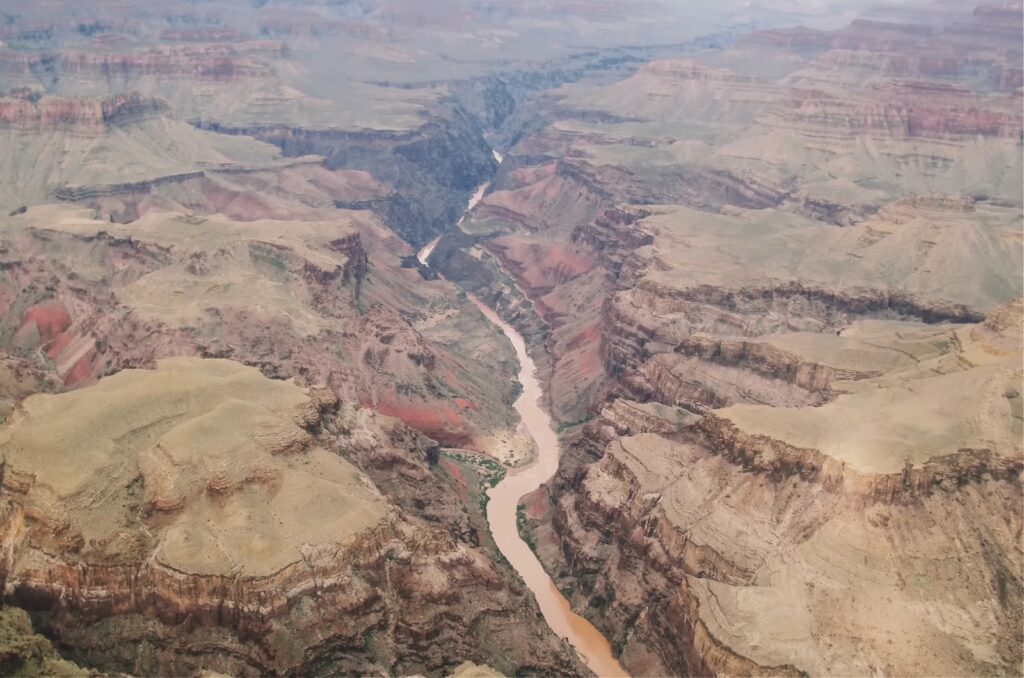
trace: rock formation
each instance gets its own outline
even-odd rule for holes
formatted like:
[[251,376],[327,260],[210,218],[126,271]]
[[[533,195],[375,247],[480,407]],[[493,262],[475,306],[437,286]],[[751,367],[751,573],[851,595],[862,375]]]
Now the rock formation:
[[[538,105],[548,123],[524,131],[464,231],[463,246],[491,271],[489,288],[503,300],[511,286],[530,302],[508,305],[508,317],[529,329],[532,315],[543,319],[551,412],[567,427],[561,471],[549,487],[525,499],[528,537],[575,606],[609,636],[628,670],[639,675],[750,674],[1014,674],[1020,671],[1021,529],[1021,305],[1019,93],[1002,75],[1019,67],[1020,55],[981,11],[933,26],[861,20],[840,31],[779,31],[743,37],[734,49],[648,64],[629,77],[551,92]],[[989,34],[993,50],[957,43],[963,33]],[[585,181],[547,189],[553,177],[588,177]],[[690,193],[668,177],[699,186]],[[453,274],[466,264],[449,255]],[[582,357],[596,343],[593,363]]]
[[[2,432],[3,478],[4,589],[10,602],[45,613],[49,627],[83,662],[111,671],[128,665],[138,673],[190,673],[205,669],[237,675],[298,672],[432,671],[456,666],[467,656],[515,670],[566,672],[575,667],[560,645],[530,632],[518,584],[511,585],[481,550],[455,540],[443,527],[410,516],[380,493],[371,479],[374,456],[399,455],[412,468],[426,466],[425,449],[399,423],[342,409],[329,390],[266,379],[256,369],[228,361],[187,358],[161,361],[156,370],[127,370],[71,394],[30,396]],[[362,472],[346,456],[368,467]]]
[[[563,446],[559,474],[524,501],[519,528],[577,611],[599,627],[633,675],[796,674],[1011,675],[1022,673],[1022,399],[1021,9],[1011,5],[748,2],[680,3],[546,2],[216,0],[208,3],[101,1],[0,6],[0,525],[0,672],[179,674],[579,675],[586,672],[569,644],[548,630],[528,589],[494,547],[485,512],[486,490],[535,451],[510,408],[517,395],[515,353],[463,292],[491,306],[524,334]],[[433,241],[429,268],[415,253]]]

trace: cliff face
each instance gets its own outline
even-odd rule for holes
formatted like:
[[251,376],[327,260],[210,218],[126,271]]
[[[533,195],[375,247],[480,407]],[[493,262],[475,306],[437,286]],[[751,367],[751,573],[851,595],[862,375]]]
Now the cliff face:
[[417,246],[425,244],[458,221],[471,194],[494,173],[495,161],[476,121],[456,105],[438,113],[418,129],[406,132],[317,130],[278,126],[246,128],[230,128],[218,125],[210,126],[217,131],[249,135],[278,146],[286,156],[322,155],[330,169],[351,169],[365,171],[394,188],[396,192],[378,208],[384,221],[403,238]]
[[[693,338],[695,331],[745,337],[792,331],[820,332],[838,329],[861,317],[919,319],[929,322],[959,322],[978,321],[983,317],[957,304],[927,304],[908,296],[875,290],[850,290],[841,293],[797,284],[763,289],[727,289],[705,286],[683,290],[641,283],[632,289],[618,293],[604,307],[602,355],[608,369],[616,373],[634,369],[653,354],[672,346],[675,354],[696,356],[726,365],[742,363],[745,369],[766,372],[772,376],[785,375],[800,369],[799,361],[778,355],[758,357],[755,352],[768,353],[770,349],[752,349],[742,341],[727,344],[707,338]],[[791,377],[808,385],[814,382],[814,376]],[[772,365],[764,371],[759,364],[763,359]]]
[[[150,365],[158,358],[185,354],[229,358],[260,366],[271,377],[298,375],[328,384],[340,396],[399,418],[436,439],[449,444],[476,446],[480,437],[508,425],[506,403],[512,399],[511,384],[493,379],[494,355],[504,361],[504,348],[446,282],[424,282],[417,271],[401,267],[401,254],[411,250],[366,212],[344,212],[332,207],[310,208],[312,221],[238,221],[219,215],[186,219],[155,210],[126,225],[92,219],[71,208],[36,208],[8,224],[1,299],[7,308],[0,326],[5,348],[29,362],[36,353],[65,385],[72,388],[124,368]],[[454,339],[430,320],[439,313],[460,331]],[[305,179],[317,186],[326,178],[317,167]],[[263,301],[257,310],[248,303],[255,289]],[[476,356],[476,346],[486,346],[486,360]],[[43,250],[58,254],[43,260],[36,255]]]
[[[451,501],[431,524],[399,508],[417,476],[424,503],[445,502],[446,493],[428,465],[428,442],[394,421],[339,404],[327,389],[301,389],[290,382],[273,382],[234,362],[181,359],[162,362],[156,371],[128,371],[75,393],[30,399],[3,435],[3,578],[8,602],[42,613],[47,627],[81,661],[104,670],[188,674],[203,669],[242,675],[326,672],[437,672],[470,659],[512,671],[572,672],[577,668],[565,649],[547,635],[531,633],[522,591],[484,553],[456,536],[465,513]],[[68,473],[59,458],[84,438],[97,439],[89,465]],[[398,502],[393,505],[348,459],[353,459]],[[80,510],[75,503],[82,497],[107,497],[103,504]],[[104,426],[125,429],[115,444],[105,444]],[[385,478],[398,466],[404,478]],[[205,546],[219,543],[217,554]]]
[[166,100],[133,92],[95,96],[69,97],[42,95],[26,89],[15,89],[0,98],[0,134],[7,150],[0,168],[0,203],[8,214],[15,209],[57,200],[81,201],[102,196],[148,193],[155,187],[184,183],[204,176],[205,170],[249,168],[267,171],[288,169],[273,147],[251,140],[224,139],[201,131],[174,116]]
[[[575,232],[575,240],[594,249],[617,287],[601,309],[601,359],[612,382],[599,416],[566,440],[561,471],[551,486],[526,500],[532,539],[561,587],[571,589],[573,602],[609,636],[632,672],[653,675],[849,673],[931,673],[957,666],[964,672],[1013,673],[1021,660],[1016,644],[1023,567],[1011,545],[1021,532],[1021,453],[1014,420],[1020,372],[1011,355],[1019,356],[1017,302],[997,309],[983,325],[979,313],[963,305],[890,291],[774,283],[766,288],[732,286],[723,280],[689,287],[680,281],[693,274],[660,245],[674,222],[612,212]],[[877,220],[911,224],[918,210],[971,213],[971,204],[940,199],[910,201],[891,208]],[[988,611],[955,627],[934,621],[945,606]],[[678,407],[705,415],[698,424],[682,422],[667,408]],[[943,555],[963,542],[972,556],[951,565]],[[871,433],[872,422],[885,419],[885,433]],[[690,250],[699,242],[696,230],[685,237]],[[891,623],[877,623],[880,604]],[[907,606],[933,611],[907,616]],[[855,647],[844,642],[852,634],[863,640]]]
[[[1012,642],[1019,619],[1020,567],[1009,544],[1020,531],[1020,511],[993,517],[989,507],[1020,504],[1019,463],[978,451],[969,465],[963,456],[892,475],[862,476],[813,452],[740,436],[724,421],[712,415],[680,437],[667,439],[633,430],[623,439],[601,432],[607,419],[589,425],[568,449],[575,461],[566,462],[550,493],[558,499],[540,520],[537,537],[562,586],[573,586],[574,600],[610,634],[632,671],[655,674],[733,673],[776,674],[811,672],[857,673],[877,666],[894,673],[928,673],[964,660],[959,653],[983,637],[990,649],[967,660],[976,672],[1010,672],[1020,660]],[[906,613],[911,600],[922,610],[983,604],[992,614],[982,631],[976,619],[955,627],[937,624],[931,614]],[[935,539],[950,546],[967,539],[972,560],[950,563],[934,545]],[[944,638],[923,652],[888,643],[893,636]],[[829,628],[856,629],[864,645],[846,649]],[[579,448],[608,446],[600,462],[573,468],[581,460]],[[773,505],[773,515],[766,520],[755,506]],[[737,617],[750,623],[741,635],[732,624]],[[663,468],[681,469],[681,475],[664,476]],[[878,605],[886,609],[885,622],[879,624]],[[918,574],[915,583],[906,578],[909,570]],[[871,614],[859,612],[858,605],[870,606]]]
[[[135,129],[131,96],[77,98],[59,105],[26,91],[11,98],[12,175],[35,156],[47,182],[18,176],[20,206],[56,198],[73,204],[20,207],[1,224],[0,336],[9,382],[61,392],[46,416],[32,416],[4,433],[3,535],[5,602],[32,610],[38,627],[83,664],[112,672],[191,674],[206,670],[241,675],[336,673],[446,674],[469,660],[505,673],[584,674],[574,654],[544,626],[525,587],[488,547],[477,503],[438,466],[439,443],[488,450],[490,437],[508,437],[513,384],[495,373],[515,371],[510,349],[452,286],[400,265],[414,251],[367,210],[374,210],[423,240],[455,221],[471,191],[493,171],[494,160],[475,121],[457,108],[410,131],[308,131],[300,114],[287,133],[258,128],[295,159],[250,138],[198,130],[169,114],[193,110],[190,95],[266,85],[267,64],[286,53],[238,43],[230,48],[190,47],[120,52],[64,52],[27,64],[31,77],[55,76],[55,89],[115,90],[136,83],[167,94],[168,105]],[[252,407],[289,417],[288,402],[247,402],[257,389],[244,387],[205,412],[183,414],[172,387],[182,377],[163,360],[185,356],[207,377],[228,359],[257,368],[264,377],[321,383],[291,422],[251,416]],[[45,428],[65,437],[43,446],[60,457],[96,432],[95,453],[111,453],[112,463],[90,456],[91,478],[55,479],[29,463],[19,456]],[[117,411],[93,412],[111,379],[123,385],[154,365],[155,392],[132,399]],[[207,533],[200,518],[211,511],[218,525],[244,526],[250,539]],[[287,533],[312,515],[320,532],[295,545]],[[314,486],[325,476],[339,484],[319,506]],[[52,407],[90,428],[69,433]],[[102,498],[100,515],[75,503],[83,495]],[[126,421],[135,423],[114,445],[105,435]],[[155,404],[157,414],[133,419],[138,402]],[[187,457],[210,442],[207,461]],[[69,137],[87,148],[85,153],[68,151]],[[299,146],[334,156],[309,157]],[[76,169],[66,156],[89,160]],[[168,33],[168,41],[196,36]]]
[[[488,481],[476,454],[522,458],[512,413],[514,354],[453,284],[479,296],[526,335],[566,448],[558,476],[527,500],[524,530],[576,608],[601,626],[633,674],[1019,674],[1021,662],[1021,303],[1020,205],[1020,9],[887,8],[838,30],[786,29],[679,42],[678,2],[640,7],[624,22],[615,3],[432,3],[165,3],[158,7],[108,1],[49,17],[51,3],[0,16],[0,206],[0,572],[6,602],[33,610],[35,623],[77,661],[114,673],[472,673],[484,664],[505,673],[581,674],[574,654],[545,628],[526,588],[493,551],[479,504]],[[17,619],[25,644],[0,652],[0,669],[54,658]],[[443,233],[428,267],[416,266],[415,249]],[[685,31],[718,23],[717,9],[685,20]],[[467,200],[479,189],[479,204],[460,222]],[[752,4],[743,14],[779,22]]]
[[[924,81],[902,81],[872,88],[862,101],[836,98],[825,91],[792,89],[786,101],[777,109],[765,113],[764,124],[777,129],[798,129],[809,134],[856,137],[866,135],[900,139],[977,136],[1018,140],[1021,121],[1019,112],[984,109],[982,101],[965,88]],[[829,68],[842,68],[845,64],[830,64]]]
[[33,132],[64,130],[75,133],[101,134],[115,126],[124,125],[150,117],[154,117],[168,111],[165,103],[155,99],[145,98],[137,94],[124,94],[98,99],[68,99],[52,97],[35,98],[10,96],[0,98],[0,125],[15,130]]
[[100,216],[118,223],[131,223],[151,212],[182,211],[206,215],[218,213],[239,221],[253,221],[261,219],[318,218],[330,207],[352,210],[383,210],[394,191],[365,172],[353,170],[332,171],[326,168],[322,157],[308,156],[287,161],[278,159],[264,164],[242,166],[226,163],[140,181],[67,185],[58,188],[54,195],[58,200],[77,203],[95,210]]
[[[163,49],[126,55],[106,55],[63,53],[58,59],[56,65],[63,75],[111,78],[119,78],[155,75],[169,77],[188,77],[214,81],[228,81],[244,78],[267,76],[269,72],[264,64],[248,59],[235,46],[214,44],[198,48],[188,47]],[[267,43],[260,44],[260,51],[272,55],[282,55],[286,48],[282,43]]]
[[[533,126],[509,120],[521,133],[478,207],[436,256],[466,288],[507,291],[496,298],[525,329],[543,321],[549,407],[564,429],[562,467],[550,485],[524,499],[525,533],[560,588],[611,640],[626,668],[636,675],[1018,673],[1024,563],[1015,545],[1022,531],[1020,417],[1020,254],[1009,246],[1019,229],[1018,144],[1022,126],[1014,89],[1000,89],[1020,60],[981,12],[965,25],[859,21],[840,31],[793,30],[756,34],[719,54],[653,62],[628,77],[559,90],[532,102]],[[959,42],[965,33],[990,34],[992,50]],[[993,172],[976,169],[981,147],[986,157],[1008,158]]]

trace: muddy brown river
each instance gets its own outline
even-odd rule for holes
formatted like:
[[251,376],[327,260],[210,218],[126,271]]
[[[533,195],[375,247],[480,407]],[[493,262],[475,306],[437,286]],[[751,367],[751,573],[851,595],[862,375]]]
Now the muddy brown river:
[[[531,464],[510,471],[500,483],[488,491],[487,518],[493,538],[498,548],[533,593],[548,625],[559,636],[568,639],[588,667],[599,676],[629,676],[613,655],[607,639],[587,620],[573,612],[568,602],[554,584],[529,546],[521,539],[517,527],[517,513],[520,497],[535,490],[554,476],[559,464],[560,447],[549,416],[540,405],[543,394],[534,363],[527,352],[524,339],[517,330],[500,318],[497,313],[474,296],[469,294],[470,299],[486,317],[502,331],[512,344],[520,364],[518,379],[524,389],[514,405],[527,431],[536,443],[537,457]],[[425,265],[438,240],[434,239],[418,253],[419,260]],[[484,184],[473,195],[467,208],[467,214],[482,197],[488,185]]]
[[533,593],[548,624],[557,635],[567,638],[590,668],[599,676],[628,676],[613,655],[608,641],[590,622],[573,612],[568,602],[545,571],[536,556],[519,535],[517,527],[517,510],[520,498],[551,479],[558,468],[560,449],[550,418],[540,405],[543,392],[536,376],[534,363],[527,353],[524,339],[515,329],[499,317],[496,312],[471,295],[472,300],[486,317],[501,329],[513,345],[520,364],[519,380],[524,389],[514,405],[530,435],[534,438],[538,452],[536,460],[528,466],[510,471],[502,481],[488,492],[487,518],[496,545]]

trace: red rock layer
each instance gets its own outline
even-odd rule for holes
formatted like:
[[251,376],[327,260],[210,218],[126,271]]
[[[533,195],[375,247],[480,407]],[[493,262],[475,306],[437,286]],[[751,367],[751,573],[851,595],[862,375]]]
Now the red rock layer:
[[92,134],[100,134],[113,125],[127,124],[149,116],[158,115],[167,110],[166,104],[157,99],[143,97],[134,92],[95,99],[73,99],[53,97],[46,97],[36,100],[24,97],[12,96],[0,98],[0,126],[25,131],[41,131],[57,129]]
[[[58,56],[56,66],[61,72],[71,77],[153,76],[198,78],[202,80],[225,81],[271,75],[268,66],[243,54],[233,45],[212,44],[200,47],[186,46],[164,48],[124,54],[63,53]],[[286,49],[281,43],[259,43],[256,47],[260,51],[269,51],[278,55],[284,54]]]

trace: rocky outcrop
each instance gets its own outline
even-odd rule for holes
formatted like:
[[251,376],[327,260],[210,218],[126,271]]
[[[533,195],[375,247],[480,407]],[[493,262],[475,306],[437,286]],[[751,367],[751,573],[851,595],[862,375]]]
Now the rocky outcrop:
[[0,44],[0,71],[14,83],[31,84],[36,78],[36,73],[52,71],[54,60],[54,56],[35,52],[26,52],[10,50]]
[[[448,673],[485,664],[502,673],[575,673],[583,668],[546,632],[519,581],[491,554],[471,480],[439,445],[483,449],[511,427],[513,360],[495,334],[433,269],[483,299],[528,335],[555,422],[571,433],[559,476],[527,505],[532,540],[579,610],[600,623],[634,674],[990,674],[1019,672],[1021,580],[1019,305],[983,313],[1019,295],[1019,52],[1018,10],[936,8],[923,24],[904,8],[883,9],[838,31],[768,30],[726,50],[718,42],[592,51],[542,63],[565,46],[518,42],[550,8],[486,6],[473,13],[335,3],[329,14],[258,1],[252,13],[170,5],[153,16],[111,5],[100,21],[12,17],[0,31],[20,52],[0,47],[0,66],[17,101],[45,108],[37,92],[119,91],[128,86],[163,95],[205,131],[162,117],[138,134],[131,111],[102,124],[130,145],[111,147],[84,131],[48,136],[33,186],[13,162],[0,257],[0,384],[20,395],[45,388],[81,398],[171,355],[235,359],[305,392],[302,404],[252,402],[256,386],[196,414],[165,402],[180,374],[87,428],[40,417],[34,399],[11,413],[3,488],[6,593],[84,663],[131,673]],[[557,6],[581,30],[597,16],[603,41],[614,42],[613,8]],[[319,462],[353,480],[312,511]],[[369,213],[369,209],[418,246],[445,232],[427,268]],[[203,549],[202,535],[263,520],[254,538]],[[297,547],[275,520],[309,520],[321,531]],[[163,402],[157,421],[117,431],[134,407]],[[146,160],[146,172],[107,173],[113,156]],[[526,102],[526,96],[598,69],[599,76]],[[455,26],[463,37],[457,55],[431,47]],[[71,448],[83,463],[28,466]],[[47,119],[69,131],[84,114],[54,110]],[[79,466],[91,472],[85,492],[65,492]],[[271,142],[296,161],[282,164],[248,135]],[[295,47],[242,41],[254,34],[287,37]],[[338,496],[377,516],[363,528]],[[29,147],[28,131],[11,125],[12,147]],[[464,221],[457,221],[474,189],[484,198]],[[54,194],[78,205],[31,208]],[[114,396],[74,401],[86,414]],[[53,171],[81,157],[91,161],[62,176]],[[177,44],[147,49],[131,47],[157,38]],[[489,144],[506,154],[496,175]],[[511,20],[522,32],[494,31]]]
[[[255,370],[228,361],[165,360],[156,371],[127,371],[76,393],[31,399],[3,435],[3,581],[6,601],[37,611],[71,655],[102,670],[185,674],[204,669],[240,675],[327,672],[439,672],[453,668],[468,658],[506,671],[576,672],[575,660],[550,636],[532,633],[520,586],[482,552],[458,538],[462,510],[432,480],[426,442],[399,424],[347,407],[335,415],[338,400],[325,389],[302,389],[292,383],[268,381]],[[401,504],[415,491],[422,505],[445,504],[430,524],[389,503],[346,457],[356,461]],[[74,470],[53,461],[82,440],[98,436],[89,465]],[[125,431],[112,442],[102,433],[112,427]],[[81,497],[104,497],[101,503],[78,504]]]
[[505,231],[516,229],[531,231],[541,231],[589,222],[599,210],[608,205],[613,196],[605,187],[607,177],[601,176],[615,169],[593,167],[585,163],[561,160],[532,167],[506,170],[500,189],[489,192],[468,218],[472,232]]
[[782,105],[765,113],[761,123],[776,129],[794,129],[802,132],[844,137],[867,135],[893,139],[942,138],[953,136],[983,136],[1017,140],[1020,136],[1022,120],[1020,113],[984,109],[979,99],[967,88],[931,82],[901,81],[875,87],[866,93],[863,100],[840,99],[822,90],[791,89]]
[[613,297],[605,307],[602,352],[608,370],[616,374],[634,368],[650,356],[649,343],[671,349],[679,346],[682,353],[687,353],[686,344],[697,327],[727,335],[754,336],[780,331],[804,329],[814,331],[826,331],[830,328],[840,328],[859,317],[918,318],[926,322],[977,322],[984,317],[960,305],[922,301],[905,294],[880,290],[845,290],[841,292],[793,283],[770,288],[747,288],[732,290],[711,286],[703,286],[682,290],[650,285],[644,282],[633,289]]
[[287,47],[282,43],[264,42],[251,45],[248,50],[232,44],[214,44],[199,46],[165,47],[150,50],[120,54],[104,54],[64,52],[56,56],[55,67],[62,76],[73,77],[110,78],[123,78],[145,76],[155,76],[175,78],[195,78],[208,81],[224,82],[247,78],[265,77],[270,74],[269,66],[259,60],[251,58],[246,52],[274,57],[287,55]]
[[[698,353],[689,358],[683,353],[654,355],[635,372],[623,377],[622,384],[627,391],[641,398],[702,411],[706,408],[719,408],[738,403],[753,403],[785,407],[818,405],[828,400],[830,394],[825,386],[832,373],[830,368],[803,362],[772,347],[757,346],[750,351],[755,357],[750,365],[743,362],[730,363],[728,354],[723,356],[712,353],[702,356]],[[768,360],[757,366],[758,359],[768,356]],[[744,349],[738,349],[734,355],[744,355]]]
[[[565,463],[551,490],[551,509],[534,525],[542,556],[555,573],[560,586],[571,586],[574,602],[611,637],[628,669],[642,674],[794,674],[817,671],[826,663],[844,673],[867,661],[885,661],[892,671],[927,672],[929,667],[957,660],[976,671],[1011,672],[1021,659],[1012,643],[1021,593],[1020,566],[1001,559],[1015,557],[989,540],[1014,539],[1022,519],[1019,509],[1006,516],[1013,527],[995,527],[985,503],[1019,502],[1021,462],[977,450],[898,473],[864,476],[812,450],[799,450],[769,439],[744,436],[719,417],[707,416],[680,437],[664,438],[650,433],[623,438],[601,432],[614,419],[603,419],[588,425],[568,448],[576,460]],[[996,617],[986,631],[996,639],[999,659],[983,654],[957,656],[947,651],[909,652],[887,646],[888,630],[877,628],[861,638],[873,649],[843,648],[842,639],[833,637],[827,647],[798,625],[779,630],[784,652],[769,651],[776,634],[762,625],[739,635],[726,626],[736,613],[764,625],[778,590],[790,621],[830,599],[814,593],[822,586],[838,586],[847,604],[829,614],[858,625],[856,604],[872,605],[873,594],[861,592],[860,576],[876,581],[861,562],[822,542],[832,533],[856,534],[857,549],[884,552],[897,560],[921,558],[915,569],[943,573],[951,566],[916,539],[899,546],[873,535],[896,535],[924,511],[937,512],[945,518],[927,529],[931,539],[972,539],[979,549],[970,563],[959,562],[946,574],[951,598],[972,599],[999,590]],[[845,563],[839,571],[815,559],[800,576],[786,568],[769,575],[786,542],[819,544]],[[972,626],[936,629],[925,615],[899,621],[912,638],[945,632],[946,642],[966,643],[973,632]],[[772,498],[776,511],[763,527],[752,502]],[[903,584],[876,583],[897,599],[921,594]],[[590,463],[573,451],[606,447],[600,462]],[[961,503],[965,487],[976,487],[986,498]],[[754,519],[757,525],[740,531],[731,544],[733,526]],[[812,558],[811,551],[800,548],[795,558]],[[982,537],[973,527],[980,520],[987,526]],[[800,580],[801,594],[789,583],[791,575]],[[983,554],[1004,553],[994,560]],[[672,463],[661,455],[678,455]],[[668,467],[680,476],[665,476]]]
[[456,105],[434,113],[421,127],[410,131],[362,131],[318,130],[279,126],[243,129],[211,124],[206,126],[216,131],[249,135],[276,145],[288,156],[323,155],[329,168],[363,170],[393,187],[396,192],[383,205],[381,217],[401,236],[416,246],[422,246],[457,222],[469,197],[494,172],[494,159],[477,122]]
[[877,52],[860,49],[831,49],[820,57],[821,62],[831,68],[849,73],[877,74],[895,78],[914,79],[955,79],[960,75],[961,61],[954,56],[941,56],[903,52]]
[[345,264],[341,268],[339,275],[325,277],[323,272],[317,270],[314,266],[307,264],[307,269],[317,280],[321,284],[328,284],[334,279],[339,279],[343,285],[350,285],[354,288],[356,300],[358,300],[363,282],[369,269],[368,255],[362,244],[362,240],[358,234],[352,234],[346,237],[337,239],[329,243],[330,248],[343,254],[346,258]]
[[[1018,554],[1010,550],[1024,518],[1015,506],[1006,523],[989,518],[1020,498],[1021,453],[1001,443],[946,451],[935,444],[933,456],[894,472],[865,472],[861,461],[744,430],[730,419],[733,409],[712,411],[736,402],[758,403],[767,412],[815,411],[838,382],[873,382],[853,391],[892,388],[919,373],[884,375],[880,365],[862,357],[844,362],[833,352],[828,364],[784,346],[801,346],[763,334],[834,335],[872,321],[901,338],[890,343],[880,335],[863,338],[867,349],[905,351],[894,374],[920,363],[921,378],[1019,355],[1019,301],[1000,308],[963,334],[942,329],[942,323],[979,321],[980,315],[965,307],[875,290],[828,290],[793,284],[759,292],[712,286],[651,285],[635,274],[659,266],[648,254],[606,257],[624,288],[605,304],[602,354],[616,383],[599,416],[568,440],[559,475],[542,497],[530,497],[531,537],[560,587],[571,587],[573,602],[610,637],[627,669],[639,674],[745,674],[858,673],[883,664],[889,672],[926,673],[956,664],[966,672],[1012,674],[1021,660],[1015,641],[1022,584]],[[975,622],[937,628],[926,613],[878,627],[874,614],[879,586],[895,601],[905,599],[933,610],[945,607],[947,598],[965,610],[983,599],[994,613],[981,636]],[[889,208],[884,218],[901,221],[902,210],[972,210],[971,201],[919,197]],[[616,226],[628,239],[630,226],[601,223],[575,232],[601,252],[613,251]],[[951,545],[964,538],[975,545],[974,557],[950,569],[933,540]],[[864,630],[869,648],[844,644],[845,633],[817,635],[822,623]],[[704,415],[697,423],[666,420],[655,408],[681,405]],[[921,651],[888,650],[897,628],[929,648]],[[909,570],[937,584],[930,590],[905,584]],[[966,651],[982,636],[989,639],[994,653]],[[927,342],[912,337],[925,323],[938,323]],[[1003,436],[1006,421],[986,423],[986,435]],[[871,563],[896,561],[880,582]],[[922,540],[904,538],[911,524],[928,531]],[[996,396],[988,407],[1001,411],[1018,407]],[[843,599],[842,611],[824,613],[833,603],[835,594]],[[940,391],[942,384],[921,382],[920,389]],[[853,534],[855,555],[841,552]],[[971,348],[970,340],[984,342],[983,355]],[[657,233],[658,223],[647,222],[643,231]],[[907,397],[893,393],[885,404]],[[781,565],[796,556],[800,565]]]
[[[1016,157],[991,172],[977,170],[975,152],[999,158],[1020,140],[1019,107],[999,83],[1014,79],[1016,52],[948,43],[965,29],[894,22],[860,21],[841,31],[790,30],[761,33],[702,63],[659,61],[618,82],[566,90],[533,106],[551,117],[525,130],[466,229],[478,234],[467,257],[492,252],[548,323],[550,401],[585,370],[578,342],[599,341],[602,387],[573,392],[587,407],[552,410],[567,429],[560,472],[549,487],[524,499],[527,537],[572,603],[608,636],[626,668],[637,675],[1014,674],[1020,667],[1021,526],[1020,374],[1018,305],[998,306],[1021,294],[1018,281],[1000,288],[1003,272],[1019,278],[1020,256],[1004,247],[1019,216],[996,205],[1016,204]],[[608,201],[590,219],[579,221],[575,202],[549,188],[560,166],[553,158],[582,169]],[[597,265],[582,275],[557,266],[567,242]]]
[[[164,176],[142,181],[88,186],[61,186],[54,192],[54,197],[59,200],[73,202],[92,200],[99,198],[115,196],[125,196],[149,193],[154,189],[164,185],[182,183],[203,177],[204,173],[200,171],[196,171]],[[135,219],[125,219],[130,221]]]
[[637,249],[653,243],[654,237],[637,224],[650,214],[650,212],[633,208],[613,208],[606,211],[589,223],[576,229],[572,236],[572,241],[584,243],[594,250],[601,259],[602,265],[618,277],[627,261]]
[[829,366],[804,361],[798,356],[763,342],[753,342],[698,336],[691,336],[680,342],[675,349],[676,354],[695,357],[725,366],[742,366],[746,369],[768,376],[784,380],[809,391],[827,391],[834,378],[855,378],[862,375],[837,373],[836,369]]
[[237,32],[231,29],[201,28],[196,28],[192,29],[167,29],[161,32],[159,36],[161,40],[175,42],[228,42],[236,40],[238,36]]
[[241,221],[253,221],[258,219],[299,217],[303,215],[317,216],[332,205],[339,209],[380,211],[394,192],[364,172],[353,170],[332,171],[326,168],[322,158],[313,156],[249,166],[226,163],[213,165],[199,170],[166,175],[142,181],[87,185],[63,185],[53,193],[57,199],[85,205],[118,223],[135,221],[149,211],[181,209],[200,214],[221,213]]
[[[416,273],[402,268],[397,252],[410,250],[367,214],[330,211],[332,218],[312,222],[234,221],[223,216],[180,218],[148,213],[127,225],[91,220],[78,209],[67,208],[66,231],[41,227],[59,221],[28,212],[11,232],[0,281],[0,344],[15,355],[33,361],[68,387],[79,387],[123,368],[151,366],[157,358],[185,355],[228,358],[258,366],[266,375],[281,378],[297,375],[329,385],[339,396],[399,418],[443,443],[473,447],[484,432],[507,424],[506,402],[514,398],[510,381],[494,379],[494,358],[506,351],[477,315],[447,296],[452,288],[441,282],[425,285]],[[433,327],[434,313],[446,318],[445,324]],[[459,329],[454,339],[447,331],[450,323]],[[190,291],[168,297],[168,288]],[[479,359],[476,346],[489,346]],[[255,308],[250,302],[255,293],[261,301]]]
[[666,406],[657,402],[640,402],[628,400],[624,398],[616,398],[600,412],[599,419],[602,423],[612,426],[619,435],[634,435],[646,433],[675,434],[685,426],[690,425],[699,420],[700,416],[677,407]]
[[751,32],[740,36],[737,41],[737,48],[763,47],[778,48],[806,53],[825,50],[832,45],[833,37],[829,32],[805,27],[789,28]]
[[53,130],[64,130],[76,133],[101,134],[115,126],[127,125],[149,117],[161,115],[167,111],[167,105],[158,99],[146,98],[134,93],[95,99],[72,99],[53,97],[37,98],[33,96],[7,97],[0,98],[0,126],[22,131],[37,132]]

